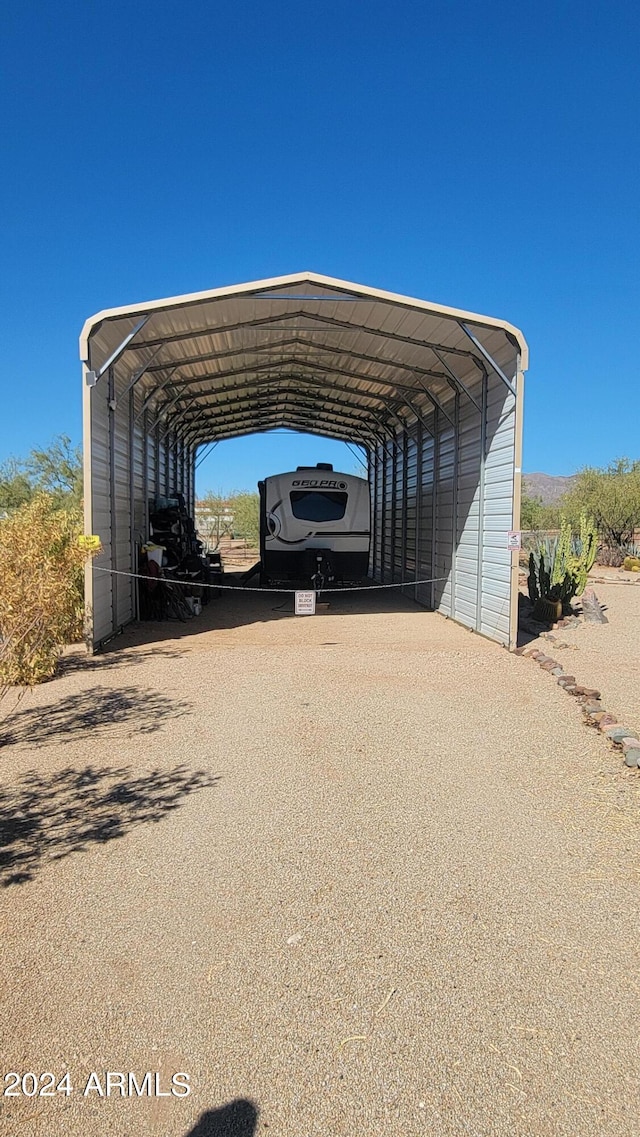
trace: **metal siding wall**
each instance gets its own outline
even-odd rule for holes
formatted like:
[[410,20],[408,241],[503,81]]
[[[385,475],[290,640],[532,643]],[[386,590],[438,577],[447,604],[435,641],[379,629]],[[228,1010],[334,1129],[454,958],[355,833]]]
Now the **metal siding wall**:
[[483,525],[481,620],[479,631],[503,644],[509,644],[509,631],[511,584],[511,554],[507,547],[507,535],[512,526],[513,510],[515,436],[515,399],[501,380],[492,378],[489,382],[487,402],[487,452],[485,466],[485,503]]
[[456,440],[453,426],[441,415],[441,428],[439,436],[439,453],[436,513],[436,543],[435,566],[437,609],[445,615],[452,616],[451,574],[454,546],[453,508],[454,504],[454,455]]
[[[429,580],[432,575],[433,546],[432,541],[434,493],[434,461],[435,449],[434,440],[431,434],[424,428],[421,461],[421,476],[419,509],[418,514],[417,573],[419,580]],[[415,599],[422,604],[431,607],[431,584],[417,586]],[[428,420],[429,430],[433,430],[434,417],[432,413]]]
[[404,479],[404,431],[395,436],[395,460],[393,498],[393,578],[396,582],[404,579],[403,519],[404,509],[403,489]]
[[392,531],[393,515],[393,475],[394,459],[392,443],[389,439],[385,445],[383,465],[382,546],[381,573],[381,579],[383,583],[392,583],[392,551],[393,535]]
[[[91,392],[91,457],[92,479],[92,531],[99,536],[104,550],[95,561],[95,567],[111,567],[111,543],[109,452],[109,418],[106,378],[102,386],[98,384]],[[93,633],[96,643],[112,634],[112,587],[113,579],[107,572],[93,571]]]
[[381,446],[378,446],[375,453],[373,497],[374,503],[374,539],[372,543],[372,575],[374,579],[382,580],[382,532],[383,510],[383,492],[382,471],[384,459],[384,453]]
[[[133,572],[131,553],[130,482],[129,406],[123,382],[115,385],[116,408],[112,418],[114,434],[114,446],[112,451],[114,464],[112,476],[115,488],[115,509],[116,533],[113,567],[122,572]],[[117,602],[113,629],[114,633],[131,620],[134,613],[134,582],[130,577],[118,577],[116,584]]]
[[[139,420],[135,421],[136,398],[134,388],[131,398],[133,414],[133,426],[131,434],[132,445],[130,498],[131,502],[131,521],[130,538],[132,571],[137,572],[139,567],[139,550],[145,539],[147,526],[146,521],[145,492],[146,480],[144,458],[144,436],[142,426]],[[135,606],[134,614],[137,618],[139,614],[138,582],[133,579],[132,584]]]
[[[110,567],[125,573],[137,571],[137,550],[148,537],[147,499],[165,492],[168,483],[171,490],[190,495],[192,462],[175,435],[158,443],[157,427],[147,434],[143,392],[135,386],[129,391],[130,375],[104,374],[92,390],[90,407],[91,441],[92,530],[100,536],[104,552],[96,561],[96,567]],[[98,645],[136,617],[136,592],[134,580],[125,576],[118,577],[98,571],[93,573],[93,642]],[[109,407],[110,398],[115,401],[115,410]]]
[[[464,395],[460,400],[458,455],[458,507],[456,573],[455,618],[470,628],[475,628],[476,620],[478,585],[479,510],[479,492],[481,441],[481,417],[477,407]],[[479,389],[473,393],[479,396]]]
[[148,498],[156,497],[157,485],[156,451],[152,435],[146,434],[146,450],[147,472],[147,488]]
[[156,443],[156,496],[164,496],[166,493],[166,483],[167,479],[166,470],[166,447],[159,441],[160,436],[158,431]]
[[408,434],[406,442],[405,505],[405,540],[404,563],[404,579],[408,582],[415,581],[417,577],[417,556],[416,552],[417,536],[417,487],[418,465],[418,446],[416,437],[412,434]]

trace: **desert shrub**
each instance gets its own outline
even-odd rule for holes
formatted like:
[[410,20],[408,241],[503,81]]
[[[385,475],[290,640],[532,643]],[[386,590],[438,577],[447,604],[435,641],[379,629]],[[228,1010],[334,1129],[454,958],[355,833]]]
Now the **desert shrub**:
[[573,486],[562,500],[562,509],[571,522],[576,523],[581,512],[585,512],[594,518],[603,543],[609,547],[622,547],[634,540],[634,531],[640,524],[640,460],[618,459],[602,469],[586,467],[577,473]]
[[625,555],[623,549],[618,546],[611,547],[609,546],[604,546],[599,549],[597,556],[598,564],[605,567],[615,567],[617,568],[622,567]]
[[10,685],[31,686],[53,675],[62,645],[81,637],[83,621],[83,573],[87,552],[79,540],[81,532],[81,516],[78,508],[60,508],[52,495],[40,493],[0,523],[0,691]]

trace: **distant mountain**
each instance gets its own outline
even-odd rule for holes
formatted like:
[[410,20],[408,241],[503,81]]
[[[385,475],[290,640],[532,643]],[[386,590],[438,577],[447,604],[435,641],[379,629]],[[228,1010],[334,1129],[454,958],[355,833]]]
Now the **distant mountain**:
[[553,476],[542,473],[523,474],[523,482],[528,496],[541,498],[544,504],[554,504],[570,489],[576,480],[576,476]]

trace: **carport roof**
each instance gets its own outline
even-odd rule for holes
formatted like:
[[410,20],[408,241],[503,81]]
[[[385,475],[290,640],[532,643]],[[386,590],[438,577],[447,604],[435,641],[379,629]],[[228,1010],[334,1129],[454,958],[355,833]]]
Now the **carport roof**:
[[268,279],[103,311],[86,321],[80,339],[80,351],[90,388],[112,367],[117,398],[136,385],[152,426],[158,421],[193,445],[281,427],[318,433],[371,446],[393,431],[438,407],[445,414],[454,389],[471,398],[481,374],[491,373],[515,391],[516,372],[527,368],[528,350],[522,333],[507,322],[308,272]]

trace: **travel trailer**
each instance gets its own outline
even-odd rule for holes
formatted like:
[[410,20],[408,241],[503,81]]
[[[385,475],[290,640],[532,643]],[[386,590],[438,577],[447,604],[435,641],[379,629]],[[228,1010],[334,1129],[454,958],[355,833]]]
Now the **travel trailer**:
[[354,582],[366,576],[369,562],[370,522],[370,488],[367,480],[356,476],[335,472],[330,464],[320,463],[314,467],[298,467],[296,471],[272,475],[259,482],[261,579],[265,586],[274,581],[290,580],[310,582],[317,589],[336,583]]

